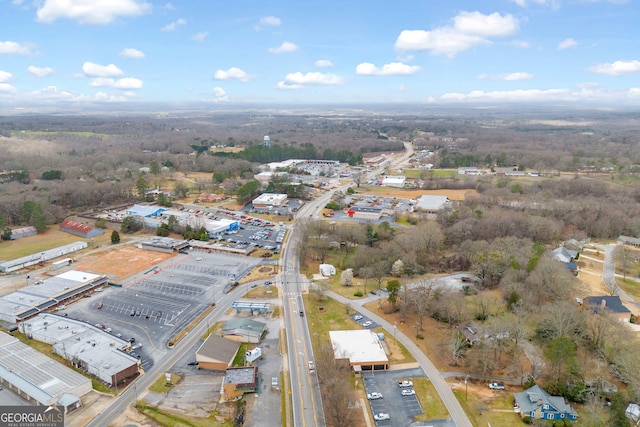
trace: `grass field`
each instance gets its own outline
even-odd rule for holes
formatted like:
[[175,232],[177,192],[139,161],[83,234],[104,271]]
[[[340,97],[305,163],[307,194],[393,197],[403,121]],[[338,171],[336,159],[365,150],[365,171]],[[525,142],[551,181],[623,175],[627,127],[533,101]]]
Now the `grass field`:
[[[10,260],[38,253],[58,247],[80,241],[89,243],[91,239],[85,239],[59,230],[57,227],[52,226],[44,233],[10,241],[2,241],[0,244],[0,260]],[[94,238],[94,245],[98,245],[109,242],[110,244],[110,233],[103,234],[105,235]]]

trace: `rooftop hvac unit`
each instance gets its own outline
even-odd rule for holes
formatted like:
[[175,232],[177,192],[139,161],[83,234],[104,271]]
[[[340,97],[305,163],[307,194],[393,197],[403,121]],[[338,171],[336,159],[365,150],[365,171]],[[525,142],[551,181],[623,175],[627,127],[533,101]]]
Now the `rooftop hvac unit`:
[[104,364],[103,367],[103,369],[109,369],[110,367],[110,365],[108,364]]

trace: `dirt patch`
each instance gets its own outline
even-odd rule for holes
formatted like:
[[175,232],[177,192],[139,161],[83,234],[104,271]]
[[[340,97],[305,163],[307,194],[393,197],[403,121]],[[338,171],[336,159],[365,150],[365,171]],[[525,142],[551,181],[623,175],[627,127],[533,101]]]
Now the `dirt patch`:
[[251,270],[247,275],[242,278],[239,282],[241,284],[262,280],[272,280],[277,273],[277,266],[258,266]]
[[441,195],[446,196],[451,200],[465,200],[465,196],[473,196],[477,195],[477,191],[472,189],[461,189],[425,190],[411,190],[396,188],[375,186],[377,187],[361,187],[355,190],[358,195],[373,196],[377,196],[394,197],[406,199],[416,199],[423,195]]
[[171,254],[140,249],[134,246],[114,246],[113,249],[98,253],[90,254],[75,264],[75,269],[99,274],[108,274],[111,281],[118,283],[129,277],[166,260],[175,255]]

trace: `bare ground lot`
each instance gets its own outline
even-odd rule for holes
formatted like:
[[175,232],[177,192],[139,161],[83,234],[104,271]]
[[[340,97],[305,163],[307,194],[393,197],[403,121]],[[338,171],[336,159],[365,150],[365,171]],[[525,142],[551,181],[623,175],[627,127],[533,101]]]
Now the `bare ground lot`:
[[141,250],[136,247],[128,245],[124,246],[114,246],[105,251],[95,252],[87,255],[74,265],[74,269],[90,272],[97,274],[109,275],[110,280],[117,283],[142,271],[173,257],[175,255],[166,253],[145,250]]

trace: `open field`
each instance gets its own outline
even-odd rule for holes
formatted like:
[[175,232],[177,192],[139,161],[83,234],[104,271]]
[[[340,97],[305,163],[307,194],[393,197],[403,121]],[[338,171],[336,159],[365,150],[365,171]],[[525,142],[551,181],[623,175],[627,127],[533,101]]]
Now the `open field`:
[[97,274],[108,275],[111,281],[118,283],[125,279],[143,271],[174,256],[173,254],[159,252],[140,249],[133,246],[116,245],[105,252],[94,253],[89,255],[76,263],[74,269],[90,272]]
[[[0,260],[10,260],[38,253],[61,246],[79,241],[89,242],[91,239],[84,239],[66,232],[61,231],[56,227],[49,227],[46,232],[37,235],[9,241],[2,241],[0,244]],[[105,235],[94,238],[94,245],[99,245],[110,241],[110,235],[106,232]]]
[[423,190],[411,190],[381,186],[362,186],[358,188],[355,188],[356,194],[381,196],[402,198],[407,199],[416,199],[423,195],[442,195],[446,196],[451,200],[464,200],[467,195],[472,196],[477,195],[477,190],[465,189]]

